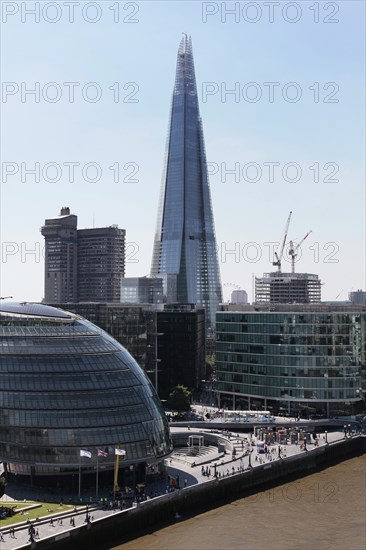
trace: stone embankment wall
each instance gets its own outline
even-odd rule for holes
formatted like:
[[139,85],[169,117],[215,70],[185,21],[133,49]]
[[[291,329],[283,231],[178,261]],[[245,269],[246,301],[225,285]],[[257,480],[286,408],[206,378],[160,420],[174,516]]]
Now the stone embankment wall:
[[172,521],[176,513],[183,516],[191,515],[194,511],[204,507],[215,507],[227,499],[241,498],[258,490],[308,474],[318,469],[354,456],[363,454],[366,450],[366,436],[356,436],[316,448],[310,451],[288,457],[283,459],[257,466],[242,473],[236,473],[225,478],[215,479],[179,490],[144,502],[131,509],[126,510],[96,521],[91,524],[79,527],[60,535],[37,541],[36,549],[77,550],[84,548],[96,548],[108,540],[122,538],[123,535],[136,536],[141,534],[142,529],[150,527],[157,528],[160,522]]

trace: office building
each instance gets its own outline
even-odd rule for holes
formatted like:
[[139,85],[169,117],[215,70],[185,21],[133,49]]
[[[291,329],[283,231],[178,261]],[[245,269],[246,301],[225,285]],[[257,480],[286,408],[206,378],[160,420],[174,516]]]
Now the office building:
[[148,363],[148,355],[150,350],[150,346],[154,343],[154,339],[150,337],[150,332],[156,332],[155,327],[156,311],[154,305],[144,304],[95,303],[90,302],[80,303],[54,304],[50,304],[54,307],[63,309],[82,316],[108,333],[127,349],[139,365],[146,371],[153,371],[154,363],[151,358],[151,364]]
[[40,231],[45,238],[45,272],[44,299],[46,303],[55,302],[63,303],[77,301],[77,216],[70,214],[70,209],[65,207],[61,209],[60,215],[54,219],[45,219],[45,224]]
[[45,286],[44,303],[72,303],[80,301],[103,302],[119,302],[121,279],[125,274],[125,230],[115,225],[103,228],[77,229],[77,216],[70,214],[70,208],[61,208],[61,214],[55,218],[46,220],[41,232],[45,239]]
[[247,304],[248,302],[248,296],[246,291],[244,290],[239,290],[241,289],[232,291],[231,296],[231,303],[234,304]]
[[360,290],[355,291],[351,291],[349,294],[349,300],[352,304],[357,305],[361,305],[366,306],[366,291],[363,291],[359,289]]
[[[0,392],[0,460],[9,472],[18,476],[29,476],[31,484],[43,484],[42,476],[71,476],[78,473],[79,467],[86,472],[94,472],[93,483],[99,449],[106,453],[99,460],[99,468],[112,471],[115,463],[115,448],[121,447],[125,452],[122,468],[141,468],[161,461],[173,450],[168,427],[163,410],[152,385],[142,370],[124,347],[98,327],[77,315],[48,306],[36,304],[20,304],[0,302],[0,368],[2,372],[2,382]],[[80,449],[90,453],[90,457],[80,456]]]
[[276,412],[284,410],[290,414],[322,412],[327,415],[352,414],[363,405],[366,388],[366,307],[347,305],[261,305],[241,306],[241,311],[233,311],[235,306],[222,306],[222,311],[217,313],[217,340],[216,359],[217,391],[220,404],[244,409],[259,408]]
[[86,301],[97,302],[120,302],[120,289],[121,279],[125,274],[125,230],[121,229],[115,225],[109,227],[101,228],[79,229],[77,233],[78,243],[78,301],[82,302]]
[[84,317],[108,333],[127,349],[132,356],[146,373],[154,386],[158,377],[159,396],[163,397],[176,385],[180,384],[187,385],[191,391],[199,387],[205,368],[205,319],[204,310],[198,310],[192,305],[160,305],[158,310],[155,304],[79,303],[52,304],[52,306],[64,309]]
[[207,328],[215,329],[215,314],[219,304],[222,300],[222,294],[216,248],[216,243],[208,177],[202,122],[200,117],[191,39],[184,35],[181,41],[178,53],[176,74],[168,132],[167,147],[163,173],[160,203],[159,205],[151,272],[155,276],[161,274],[177,274],[177,293],[176,302],[184,304],[191,303],[206,310],[206,320]]
[[163,285],[163,279],[156,277],[126,277],[121,279],[121,303],[126,304],[160,304],[164,302]]
[[[193,391],[201,387],[205,374],[205,340],[206,336],[205,325],[205,310],[197,309],[192,305],[166,305],[163,311],[157,311],[157,365],[157,378],[159,397],[167,398],[172,388],[179,384],[187,387]],[[152,358],[151,364],[155,360]]]

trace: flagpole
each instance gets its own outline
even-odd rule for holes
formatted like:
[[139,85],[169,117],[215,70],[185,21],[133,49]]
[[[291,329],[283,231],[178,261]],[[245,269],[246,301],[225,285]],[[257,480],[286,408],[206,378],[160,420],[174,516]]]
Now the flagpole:
[[118,485],[118,473],[119,459],[119,455],[117,454],[115,454],[115,466],[114,485],[113,490],[114,494],[114,498],[115,500],[115,495]]
[[98,455],[99,457],[98,453],[98,449],[97,451],[97,455],[96,472],[96,499],[98,499]]
[[79,484],[78,497],[80,501],[81,491],[81,468],[80,449],[79,451]]

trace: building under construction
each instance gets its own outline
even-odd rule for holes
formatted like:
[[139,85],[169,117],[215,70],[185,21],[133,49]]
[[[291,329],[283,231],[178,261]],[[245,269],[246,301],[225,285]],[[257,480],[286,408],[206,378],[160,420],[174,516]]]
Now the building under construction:
[[311,303],[321,303],[321,282],[318,275],[306,273],[290,273],[274,272],[272,273],[266,273],[260,278],[255,277],[255,303],[261,303],[284,304],[293,304],[298,303],[302,304]]
[[275,252],[275,259],[271,264],[277,267],[277,272],[267,273],[260,278],[255,277],[255,303],[286,304],[292,304],[321,303],[321,282],[316,274],[302,273],[295,273],[295,261],[298,255],[298,251],[300,247],[312,231],[308,232],[296,246],[291,239],[288,253],[291,258],[291,273],[282,273],[281,268],[282,260],[292,213],[291,211],[288,217],[281,246],[278,252]]

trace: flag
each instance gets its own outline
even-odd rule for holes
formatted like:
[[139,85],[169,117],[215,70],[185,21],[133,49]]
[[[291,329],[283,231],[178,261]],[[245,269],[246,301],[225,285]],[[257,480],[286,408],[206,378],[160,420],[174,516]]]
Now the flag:
[[108,452],[106,452],[102,450],[101,451],[99,448],[97,453],[99,457],[106,457],[108,456]]
[[89,451],[84,450],[80,450],[80,456],[83,457],[91,458],[92,457],[92,453]]
[[125,456],[126,455],[126,451],[122,449],[116,448],[115,449],[115,455]]

